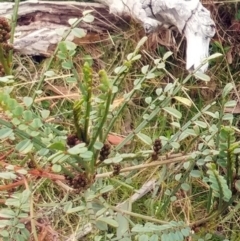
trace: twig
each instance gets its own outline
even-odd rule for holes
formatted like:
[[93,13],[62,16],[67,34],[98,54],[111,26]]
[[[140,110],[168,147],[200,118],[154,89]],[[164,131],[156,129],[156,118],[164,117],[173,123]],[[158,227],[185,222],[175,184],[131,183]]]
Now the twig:
[[73,234],[65,241],[74,241],[78,240],[83,237],[90,233],[91,232],[93,228],[91,223],[89,223],[85,225],[79,230],[74,234]]
[[11,150],[7,152],[7,153],[2,155],[1,157],[0,155],[0,160],[2,160],[10,155],[14,150],[15,149],[11,149]]
[[[124,168],[120,170],[120,173],[128,172],[131,171],[146,168],[158,166],[162,166],[162,165],[174,163],[182,161],[182,162],[186,162],[191,156],[189,153],[188,155],[184,155],[179,157],[173,158],[169,160],[163,160],[155,161],[151,163],[146,164],[142,164],[134,166]],[[107,173],[98,174],[97,173],[96,178],[100,178],[109,177],[114,173],[112,172],[105,172]]]
[[14,188],[25,184],[24,180],[21,180],[7,185],[0,185],[0,191],[2,191],[9,190]]
[[70,192],[74,191],[74,189],[70,187],[61,181],[60,180],[56,180],[55,183],[67,191]]
[[[178,153],[176,157],[176,154],[173,158],[169,157],[169,159],[165,160],[161,160],[165,157],[161,157],[159,161],[155,161],[151,163],[136,165],[137,166],[127,167],[120,170],[120,173],[128,172],[130,171],[142,169],[152,167],[160,166],[173,163],[180,162],[187,162],[191,155],[190,154],[186,155],[178,156]],[[63,188],[67,191],[71,191],[75,190],[65,184],[59,179],[55,181],[55,183]],[[97,179],[100,178],[105,178],[109,177],[113,175],[113,172],[107,172],[105,173],[97,174],[95,178]]]

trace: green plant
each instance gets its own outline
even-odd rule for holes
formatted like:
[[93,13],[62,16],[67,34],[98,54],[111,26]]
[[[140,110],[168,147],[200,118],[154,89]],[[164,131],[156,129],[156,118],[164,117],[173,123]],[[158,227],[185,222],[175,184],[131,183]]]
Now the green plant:
[[[129,54],[126,62],[115,70],[117,76],[111,81],[103,70],[99,72],[99,85],[97,89],[97,97],[93,98],[92,77],[91,69],[87,63],[83,68],[83,80],[78,84],[83,92],[82,98],[73,105],[73,118],[75,129],[75,133],[68,136],[67,141],[70,148],[63,143],[65,131],[59,131],[55,127],[43,122],[51,114],[46,110],[40,110],[38,114],[33,107],[33,98],[27,97],[22,98],[24,105],[19,103],[6,92],[2,92],[1,99],[1,106],[11,120],[10,123],[1,119],[1,124],[5,126],[0,131],[2,139],[10,138],[17,141],[15,149],[19,153],[27,155],[25,160],[34,155],[32,161],[36,162],[36,158],[52,163],[52,170],[56,172],[64,173],[69,185],[76,189],[84,191],[90,187],[95,180],[95,174],[98,168],[107,164],[117,163],[139,156],[148,156],[152,151],[148,152],[130,153],[128,154],[119,152],[126,142],[130,141],[133,137],[137,137],[147,145],[152,147],[153,143],[152,138],[141,132],[145,126],[149,124],[153,118],[161,113],[165,113],[171,116],[176,120],[173,123],[179,130],[168,139],[163,136],[160,137],[161,141],[161,151],[173,149],[178,150],[180,146],[180,142],[191,135],[196,136],[200,134],[197,128],[189,129],[193,124],[202,127],[206,127],[205,123],[198,120],[215,103],[209,105],[181,127],[180,121],[182,114],[175,108],[170,106],[172,97],[176,98],[182,103],[189,104],[188,100],[182,97],[177,98],[176,94],[182,90],[182,85],[176,80],[172,83],[167,85],[164,89],[160,88],[156,90],[157,97],[154,99],[146,99],[148,105],[143,116],[143,120],[136,129],[111,152],[109,159],[100,158],[101,150],[104,146],[107,136],[118,117],[135,92],[141,89],[141,85],[145,79],[154,78],[154,71],[160,68],[164,70],[164,63],[160,60],[155,60],[155,66],[152,70],[147,66],[142,67],[142,76],[135,81],[133,90],[132,90],[124,96],[124,100],[118,110],[111,112],[111,105],[116,97],[116,91],[126,75],[133,62],[139,59],[138,50],[144,42],[144,39],[137,47],[136,51],[132,54]],[[67,202],[64,209],[67,213],[78,212],[85,210],[89,213],[91,221],[101,230],[107,230],[106,224],[115,227],[119,227],[114,219],[101,216],[109,209],[115,209],[99,199],[102,206],[96,214],[92,213],[94,200],[99,198],[99,195],[112,190],[113,186],[106,186],[94,192],[85,191],[86,206],[81,205],[73,208],[71,203]],[[185,165],[186,172],[181,179],[177,178],[179,185],[174,189],[170,195],[171,199],[166,199],[163,207],[167,208],[175,193],[181,188],[187,192],[190,186],[184,181],[191,175],[197,177],[198,173],[192,170],[195,163],[193,160],[191,166]],[[179,240],[183,240],[184,235],[190,235],[190,229],[181,223],[182,230],[174,223],[174,231],[161,234],[165,241],[179,235]],[[69,60],[63,59],[63,52],[66,57],[70,56],[69,51],[73,51],[75,47],[67,42],[62,42],[59,47],[61,56],[64,62],[69,61],[69,65],[74,66]],[[158,229],[168,230],[171,225],[171,223],[159,225]],[[130,212],[130,215],[148,220],[148,217]],[[139,237],[146,237],[148,231],[142,229],[143,233]],[[135,235],[134,227],[130,236]],[[152,219],[153,222],[161,222],[163,221]],[[183,82],[183,84],[191,77],[189,76]],[[189,230],[183,234],[182,233],[184,229]],[[207,78],[203,74],[201,78]],[[70,44],[71,49],[67,49]],[[153,233],[153,238],[157,235]],[[167,58],[168,54],[162,60]],[[20,164],[24,165],[25,161]],[[176,232],[179,228],[180,232]],[[163,180],[167,178],[166,175]]]
[[[30,233],[25,224],[24,224],[27,220],[29,215],[30,209],[30,204],[31,192],[27,189],[19,193],[14,193],[11,198],[7,198],[5,202],[6,208],[0,210],[0,217],[5,219],[1,221],[1,229],[0,234],[4,241],[5,240],[15,240],[20,241],[29,240],[30,236]],[[1,173],[1,178],[8,179],[15,179],[14,174],[10,172],[4,172],[6,173]],[[22,220],[26,219],[26,221],[25,222]]]
[[[0,129],[1,149],[7,154],[0,161],[3,170],[0,175],[7,180],[2,183],[1,190],[5,191],[9,188],[20,187],[24,182],[26,190],[19,188],[7,197],[7,192],[3,192],[4,200],[0,214],[0,218],[6,218],[1,227],[7,229],[0,232],[4,239],[18,240],[14,235],[21,234],[19,240],[28,240],[29,232],[23,224],[24,219],[31,220],[31,232],[35,240],[38,240],[36,228],[37,224],[36,219],[44,217],[44,212],[37,211],[41,208],[33,197],[37,192],[44,194],[46,187],[35,187],[43,180],[48,179],[47,184],[55,186],[55,180],[66,192],[59,202],[56,196],[46,195],[43,204],[54,208],[50,212],[62,211],[59,219],[68,218],[84,226],[89,222],[97,231],[94,240],[144,240],[181,241],[190,236],[196,240],[210,240],[210,235],[205,233],[197,236],[192,235],[192,230],[219,217],[238,199],[238,193],[234,191],[238,164],[239,144],[236,138],[237,129],[232,126],[234,116],[223,112],[225,107],[234,107],[237,101],[228,101],[229,95],[234,86],[228,83],[222,92],[222,98],[218,102],[212,101],[201,109],[190,97],[186,87],[189,80],[197,78],[203,81],[210,81],[210,76],[197,72],[182,79],[175,78],[166,68],[166,62],[172,53],[167,51],[163,56],[136,70],[134,76],[130,75],[132,70],[142,57],[140,53],[147,38],[141,39],[133,52],[127,55],[123,63],[116,67],[111,76],[103,69],[96,73],[87,60],[80,72],[75,68],[74,58],[78,47],[67,39],[69,32],[80,38],[86,34],[84,30],[76,27],[79,21],[92,22],[93,18],[88,10],[81,19],[70,19],[71,28],[64,34],[63,39],[58,45],[45,70],[32,96],[18,97],[14,95],[14,78],[6,75],[0,79],[3,85],[0,94],[0,104],[3,114],[0,120]],[[36,97],[40,94],[45,78],[58,75],[52,68],[56,58],[60,61],[62,69],[68,73],[67,83],[77,85],[81,93],[79,99],[72,104],[72,116],[70,125],[64,126],[48,122],[52,112],[35,103]],[[144,108],[139,117],[137,126],[116,146],[109,146],[108,136],[115,127],[117,121],[122,115],[136,95],[143,92],[143,84],[159,76],[160,71],[172,81],[163,86],[156,87],[152,95],[144,94]],[[130,197],[120,207],[106,197],[108,195],[116,196],[118,189],[125,188],[126,196],[139,188],[134,182],[143,171],[143,181],[149,176],[156,180],[152,195],[148,195],[145,203],[151,211],[144,214],[141,210],[133,211]],[[198,203],[203,212],[183,212],[184,208],[178,213],[177,204],[185,199],[191,200],[193,195],[200,199]],[[132,89],[125,90],[120,103],[116,106],[120,89],[129,76],[133,81]],[[151,127],[163,119],[165,120],[165,128],[160,132],[156,129],[154,134]],[[126,144],[135,142],[139,145],[126,152]],[[176,208],[173,216],[168,210]],[[208,59],[213,59],[220,56],[215,54]],[[130,167],[121,167],[128,162]],[[194,202],[193,208],[199,209]],[[141,170],[137,175],[135,170]],[[190,109],[191,115],[186,114]],[[194,193],[197,188],[201,190]],[[127,173],[126,177],[121,175]]]

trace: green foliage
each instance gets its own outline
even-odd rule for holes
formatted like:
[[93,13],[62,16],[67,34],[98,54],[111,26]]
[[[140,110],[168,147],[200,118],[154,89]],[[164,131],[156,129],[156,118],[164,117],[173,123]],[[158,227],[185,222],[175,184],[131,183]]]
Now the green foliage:
[[30,210],[30,204],[31,192],[28,190],[24,190],[23,192],[19,193],[15,193],[11,198],[7,198],[5,202],[6,208],[4,208],[0,209],[0,217],[4,219],[2,221],[1,219],[0,229],[1,227],[0,236],[1,236],[3,241],[11,240],[14,241],[25,241],[29,240],[30,236],[30,233],[23,222],[21,220],[28,217]]
[[[14,76],[3,76],[0,80],[3,85],[0,92],[0,107],[4,113],[0,119],[0,129],[1,149],[8,150],[10,144],[13,149],[11,157],[7,157],[8,163],[2,162],[3,169],[0,173],[3,186],[18,178],[28,177],[30,189],[13,191],[10,198],[6,197],[0,211],[1,222],[0,233],[4,240],[28,240],[30,235],[21,219],[28,218],[35,218],[32,208],[53,207],[52,213],[58,208],[62,212],[57,219],[67,219],[66,223],[81,222],[82,226],[90,222],[98,231],[93,240],[115,240],[182,241],[189,237],[198,240],[211,240],[211,233],[194,236],[192,231],[194,227],[213,220],[229,208],[233,202],[238,200],[239,180],[235,179],[239,171],[238,161],[239,145],[236,136],[237,130],[233,126],[234,118],[233,114],[225,113],[223,109],[235,107],[237,101],[229,100],[229,96],[234,87],[233,83],[226,84],[218,101],[211,101],[201,108],[189,96],[186,85],[193,79],[210,81],[210,76],[200,73],[193,73],[184,78],[176,78],[166,69],[166,64],[173,52],[165,52],[162,57],[153,59],[146,64],[141,63],[143,57],[141,51],[147,39],[141,38],[132,53],[128,53],[122,63],[118,62],[111,74],[102,69],[96,73],[91,61],[86,61],[81,67],[81,72],[76,67],[74,58],[78,51],[76,44],[66,39],[70,33],[79,38],[85,37],[86,31],[77,27],[80,20],[90,24],[94,19],[90,11],[86,11],[81,19],[69,19],[70,29],[65,33],[57,32],[63,36],[45,69],[32,96],[15,97]],[[36,96],[41,93],[43,84],[47,77],[57,76],[57,71],[52,69],[56,58],[60,63],[61,69],[67,73],[66,84],[77,86],[80,92],[79,99],[71,104],[71,118],[67,126],[47,121],[53,116],[53,111],[36,103]],[[143,96],[143,107],[133,128],[126,137],[110,148],[107,143],[109,134],[115,130],[116,124],[124,115],[126,110],[130,110],[136,96]],[[125,188],[125,196],[128,197],[139,188],[135,182],[138,175],[141,183],[150,177],[157,178],[152,194],[146,196],[146,211],[139,208],[133,211],[131,198],[124,200],[124,205],[118,207],[113,200],[119,198],[118,192]],[[61,191],[52,189],[55,183],[50,180],[57,178],[52,171],[66,178],[67,191],[63,198],[55,195]],[[172,81],[159,86],[150,94],[145,92],[145,84],[159,78],[160,73]],[[44,205],[31,206],[33,195],[39,192],[44,200]],[[193,203],[194,210],[185,212],[186,204],[181,203],[186,199]],[[130,168],[124,170],[125,175],[116,176],[122,172],[121,167],[126,162]],[[130,79],[132,84],[128,89],[122,86]],[[163,122],[165,126],[160,132],[158,124]],[[144,174],[140,176],[141,171],[136,174],[137,169],[143,169]],[[152,170],[156,159],[158,169]],[[215,59],[220,54],[215,54],[208,59]],[[46,191],[51,184],[51,195]],[[32,223],[32,233],[37,235]],[[119,96],[123,97],[116,107]],[[40,180],[31,177],[34,173]],[[29,160],[36,166],[31,167]],[[120,89],[125,90],[121,96]],[[193,200],[194,195],[199,201]]]
[[169,241],[174,240],[182,241],[186,238],[184,237],[189,237],[191,230],[189,227],[187,227],[185,223],[181,221],[179,222],[172,221],[168,223],[161,225],[156,225],[151,223],[147,223],[144,225],[140,225],[138,224],[133,227],[131,231],[134,233],[138,233],[137,238],[137,240],[158,240],[158,237],[161,237],[161,240],[165,241]]
[[229,190],[226,180],[223,176],[222,177],[216,169],[216,167],[212,164],[211,166],[210,164],[206,166],[210,169],[207,172],[208,176],[209,174],[208,182],[210,182],[210,185],[213,191],[213,195],[216,197],[219,197],[219,199],[228,202],[232,196],[231,190]]

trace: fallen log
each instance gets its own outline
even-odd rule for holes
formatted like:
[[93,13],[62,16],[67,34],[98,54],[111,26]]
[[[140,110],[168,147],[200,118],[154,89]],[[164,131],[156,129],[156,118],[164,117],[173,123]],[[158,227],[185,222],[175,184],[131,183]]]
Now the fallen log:
[[[92,14],[95,20],[91,23],[81,22],[78,27],[82,28],[87,31],[87,35],[82,38],[77,38],[72,35],[68,35],[68,40],[72,41],[80,45],[92,43],[100,41],[109,40],[109,33],[120,32],[124,29],[129,26],[130,17],[128,16],[121,17],[121,18],[109,13],[108,7],[98,3],[72,2],[74,1],[67,2],[53,1],[26,1],[20,3],[18,14],[17,24],[14,39],[14,50],[20,52],[21,54],[32,55],[50,56],[53,52],[57,43],[61,40],[61,37],[56,30],[62,29],[63,31],[69,28],[70,24],[68,23],[69,19],[82,17],[85,10],[93,10]],[[6,2],[2,2],[0,5],[0,16],[2,16],[10,19],[13,13],[14,3]]]

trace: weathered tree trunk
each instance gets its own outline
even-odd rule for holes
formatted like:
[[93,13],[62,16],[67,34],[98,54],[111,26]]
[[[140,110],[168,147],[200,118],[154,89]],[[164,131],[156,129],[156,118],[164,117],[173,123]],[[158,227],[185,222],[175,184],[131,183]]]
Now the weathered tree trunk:
[[[69,28],[68,20],[72,18],[78,18],[82,17],[82,12],[86,10],[93,10],[92,14],[95,18],[92,23],[81,22],[79,26],[87,31],[87,35],[83,38],[77,38],[72,35],[69,36],[68,39],[78,44],[86,44],[100,41],[108,38],[108,34],[116,31],[120,32],[124,28],[128,26],[129,21],[128,17],[120,18],[114,15],[109,14],[108,7],[101,4],[95,3],[64,2],[55,1],[28,1],[20,3],[17,25],[15,34],[14,49],[22,54],[47,56],[51,55],[57,43],[61,40],[61,36],[57,34],[56,30],[60,28],[65,29]],[[0,3],[0,16],[11,18],[14,3],[8,3]]]

